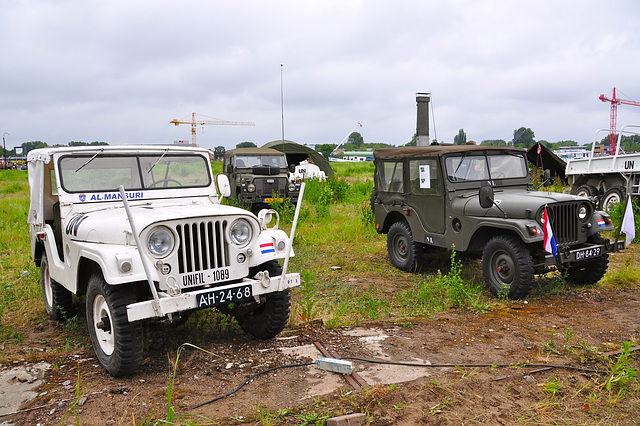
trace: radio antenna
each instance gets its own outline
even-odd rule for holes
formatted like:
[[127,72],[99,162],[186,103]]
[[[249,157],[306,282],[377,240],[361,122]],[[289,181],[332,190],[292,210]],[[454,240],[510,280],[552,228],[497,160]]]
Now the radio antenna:
[[284,149],[285,135],[285,129],[284,114],[283,93],[283,64],[281,64],[281,94],[281,113],[282,119],[281,117],[282,122],[281,126],[282,136],[283,149]]

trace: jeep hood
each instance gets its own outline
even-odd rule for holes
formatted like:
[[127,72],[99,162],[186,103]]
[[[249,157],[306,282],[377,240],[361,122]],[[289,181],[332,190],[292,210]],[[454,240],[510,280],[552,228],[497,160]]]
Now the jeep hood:
[[[576,201],[576,196],[565,194],[542,191],[523,191],[522,189],[512,190],[506,189],[502,190],[498,189],[494,193],[494,199],[496,204],[512,219],[524,219],[528,218],[533,219],[538,209],[545,205],[549,205],[561,202],[569,202]],[[457,211],[462,210],[462,214],[466,215],[477,216],[502,217],[503,213],[495,206],[485,209],[480,206],[478,192],[474,196],[468,197],[460,197],[452,200],[453,209]]]
[[[73,214],[65,219],[63,228],[73,239],[83,241],[110,244],[126,244],[133,241],[126,236],[131,234],[131,227],[124,207],[117,207],[100,210]],[[243,216],[250,220],[256,220],[254,216],[246,210],[235,207],[223,205],[187,205],[182,204],[173,206],[161,205],[157,206],[149,205],[130,206],[137,230],[140,234],[144,229],[153,224],[176,220],[182,220],[196,218],[233,217]]]

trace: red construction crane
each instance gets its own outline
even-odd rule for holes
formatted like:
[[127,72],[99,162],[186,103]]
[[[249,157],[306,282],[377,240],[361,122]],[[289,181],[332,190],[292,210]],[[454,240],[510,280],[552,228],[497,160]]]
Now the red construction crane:
[[196,129],[197,125],[232,125],[249,126],[253,126],[256,124],[252,122],[247,122],[231,121],[223,120],[212,117],[202,116],[212,120],[201,120],[203,119],[196,120],[196,113],[192,113],[191,117],[192,117],[191,121],[184,121],[185,119],[179,120],[175,119],[170,122],[177,126],[180,124],[191,124],[192,142],[192,146],[197,146],[196,141]]
[[604,102],[611,102],[610,127],[610,151],[612,154],[615,150],[616,142],[616,136],[615,132],[617,128],[617,108],[618,104],[622,104],[636,106],[640,106],[640,102],[638,102],[628,99],[621,99],[616,97],[616,89],[614,86],[613,90],[613,94],[611,98],[609,98],[602,94],[599,97],[600,100]]

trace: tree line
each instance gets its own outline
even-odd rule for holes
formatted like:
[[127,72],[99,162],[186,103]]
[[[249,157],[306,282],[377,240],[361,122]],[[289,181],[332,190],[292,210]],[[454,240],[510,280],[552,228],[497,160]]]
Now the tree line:
[[[562,147],[566,147],[579,146],[590,150],[593,143],[588,143],[580,146],[577,141],[569,140],[563,140],[555,142],[551,142],[544,140],[536,140],[534,132],[529,128],[521,127],[513,131],[513,138],[509,141],[501,139],[483,140],[479,145],[494,146],[512,146],[527,149],[538,143],[551,150],[556,150]],[[621,145],[626,153],[640,152],[640,135],[626,136],[622,135]],[[460,129],[458,133],[454,137],[454,144],[458,145],[462,145],[472,142],[468,141],[464,129]],[[609,135],[607,135],[600,140],[599,145],[609,145]]]

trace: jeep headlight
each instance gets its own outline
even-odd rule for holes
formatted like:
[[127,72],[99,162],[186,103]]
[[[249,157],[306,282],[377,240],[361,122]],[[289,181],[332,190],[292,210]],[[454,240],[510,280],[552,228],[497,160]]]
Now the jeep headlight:
[[168,254],[172,249],[174,244],[174,240],[173,235],[169,229],[165,227],[161,226],[153,229],[148,235],[147,240],[147,246],[149,250],[153,255],[158,257],[162,257]]
[[252,234],[252,229],[250,224],[246,220],[242,219],[239,219],[234,222],[230,228],[230,238],[233,244],[240,246],[244,246],[251,240]]
[[590,214],[590,210],[587,204],[580,204],[578,208],[578,219],[582,222],[584,222],[589,218]]
[[296,189],[296,185],[293,183],[289,183],[287,188],[288,188],[289,193],[290,192],[294,192]]
[[544,225],[544,207],[540,208],[536,216],[537,216],[537,220],[540,225]]
[[256,184],[251,183],[249,184],[248,184],[247,188],[248,192],[254,192],[256,188],[255,185]]

